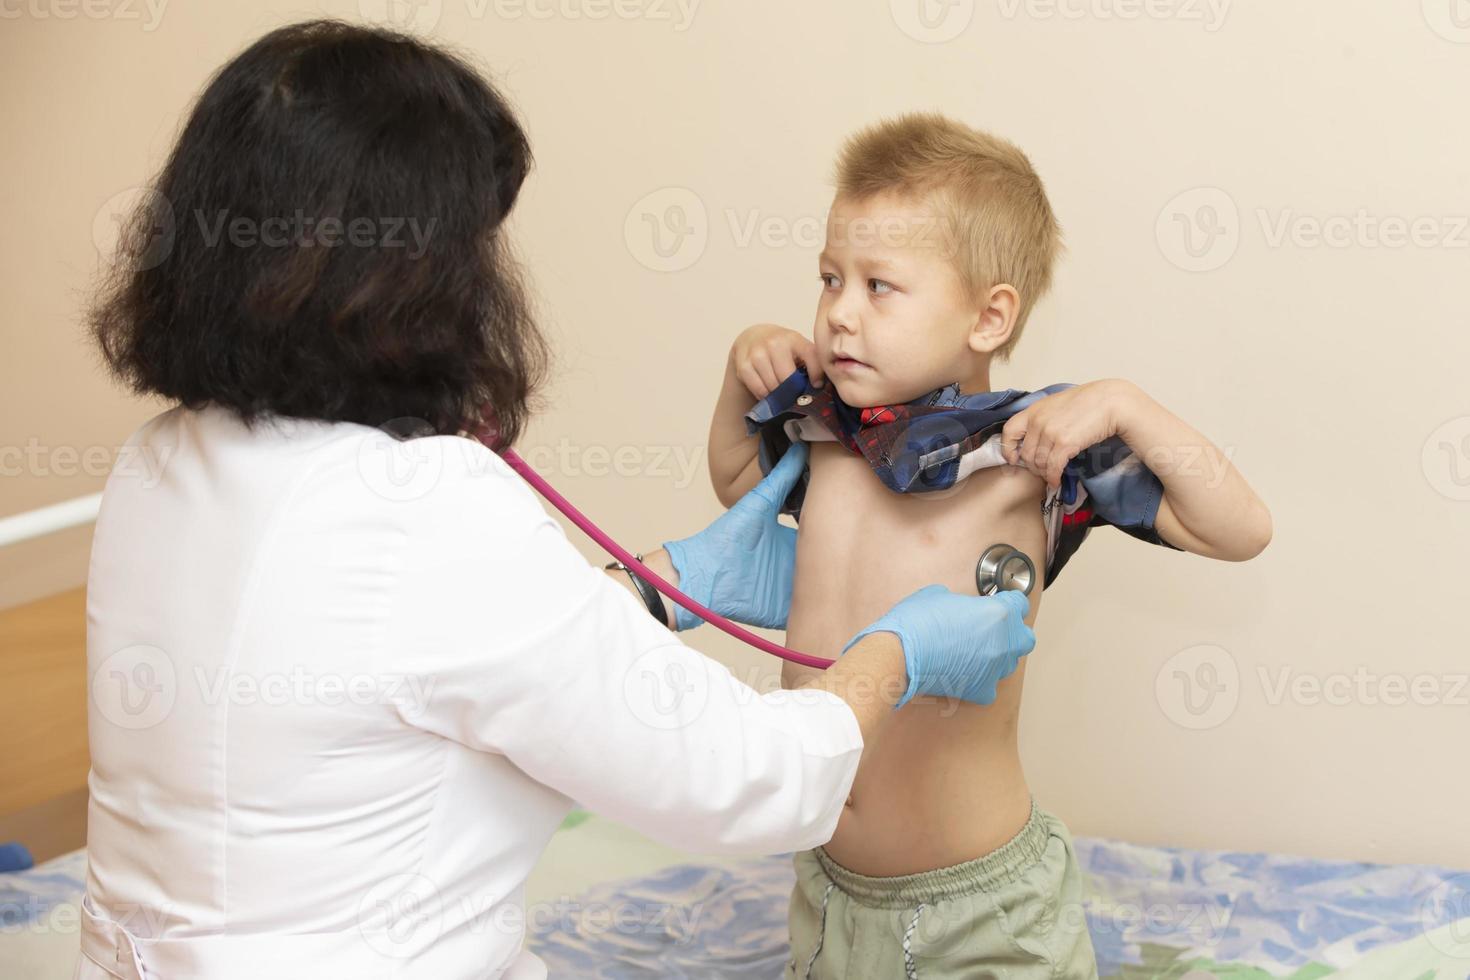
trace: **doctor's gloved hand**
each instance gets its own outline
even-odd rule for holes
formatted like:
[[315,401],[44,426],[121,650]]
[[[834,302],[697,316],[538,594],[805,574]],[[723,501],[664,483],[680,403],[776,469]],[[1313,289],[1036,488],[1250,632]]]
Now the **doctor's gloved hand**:
[[1006,591],[990,596],[961,595],[939,585],[930,585],[901,600],[884,616],[855,635],[843,649],[843,653],[866,634],[882,630],[894,633],[901,639],[909,686],[894,708],[901,707],[918,694],[951,697],[983,705],[995,701],[997,683],[1015,670],[1020,658],[1033,650],[1035,639],[1032,629],[1023,622],[1030,602],[1020,591]]
[[[751,490],[706,529],[688,538],[663,544],[679,576],[679,589],[721,615],[747,624],[771,628],[784,628],[788,618],[794,573],[797,530],[777,522],[780,507],[806,467],[809,449],[804,442],[796,442],[787,450],[775,467]],[[676,629],[685,630],[702,624],[703,620],[676,603]]]

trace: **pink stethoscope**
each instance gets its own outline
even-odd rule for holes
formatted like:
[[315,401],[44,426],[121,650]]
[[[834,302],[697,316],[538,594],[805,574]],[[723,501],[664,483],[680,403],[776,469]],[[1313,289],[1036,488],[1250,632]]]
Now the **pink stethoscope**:
[[[833,660],[799,652],[777,644],[747,630],[696,601],[663,579],[616,542],[557,491],[511,448],[499,445],[499,433],[492,423],[484,423],[471,435],[497,454],[539,493],[600,546],[653,585],[662,594],[728,634],[766,653],[801,665],[822,669],[832,666]],[[977,588],[981,596],[1012,588],[1029,594],[1035,578],[1035,568],[1028,556],[1009,545],[996,543],[982,552],[976,571]]]

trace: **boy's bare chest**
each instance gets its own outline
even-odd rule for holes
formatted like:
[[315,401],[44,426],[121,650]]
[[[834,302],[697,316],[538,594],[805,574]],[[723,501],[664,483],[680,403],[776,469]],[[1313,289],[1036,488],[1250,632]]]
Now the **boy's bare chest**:
[[1045,532],[1040,509],[1045,483],[1020,467],[1000,466],[980,470],[952,489],[922,494],[896,494],[884,487],[867,463],[835,443],[821,442],[811,444],[811,474],[799,526],[795,588],[787,638],[795,648],[832,657],[846,637],[872,622],[900,599],[926,584],[940,583],[957,592],[975,594],[974,571],[979,554],[990,545],[1004,541],[1028,553],[1044,576]]

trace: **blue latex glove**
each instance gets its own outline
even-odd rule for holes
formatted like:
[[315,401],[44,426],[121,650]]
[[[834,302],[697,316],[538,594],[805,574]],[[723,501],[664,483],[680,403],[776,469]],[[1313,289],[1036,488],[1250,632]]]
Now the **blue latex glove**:
[[1022,621],[1030,608],[1027,596],[1017,591],[1005,591],[993,596],[961,595],[939,585],[930,585],[901,600],[884,616],[855,635],[843,649],[843,653],[866,634],[877,631],[893,632],[901,639],[909,681],[908,688],[895,707],[902,707],[917,694],[952,697],[983,705],[994,702],[997,683],[1015,670],[1020,658],[1034,649],[1034,631]]
[[[789,612],[795,564],[796,530],[777,522],[780,507],[806,467],[809,449],[804,442],[795,442],[773,469],[750,491],[706,529],[686,539],[662,544],[679,574],[678,589],[720,614],[738,622],[770,628],[785,628]],[[676,603],[676,630],[686,630],[702,624],[703,620]]]

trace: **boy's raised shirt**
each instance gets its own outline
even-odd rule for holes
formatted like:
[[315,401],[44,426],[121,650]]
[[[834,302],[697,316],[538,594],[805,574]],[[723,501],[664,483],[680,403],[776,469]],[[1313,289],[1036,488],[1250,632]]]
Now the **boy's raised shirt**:
[[[857,409],[842,402],[831,383],[815,388],[803,368],[796,370],[744,416],[749,434],[759,434],[758,453],[762,472],[767,474],[794,440],[838,442],[866,460],[883,484],[896,493],[922,493],[949,489],[979,469],[1007,464],[1000,451],[1001,430],[1008,419],[1044,397],[1075,386],[1061,382],[1030,392],[1008,389],[964,395],[956,382],[902,404]],[[1180,551],[1159,536],[1153,525],[1164,486],[1120,437],[1114,436],[1076,455],[1065,467],[1059,487],[1048,492],[1041,506],[1049,540],[1044,588],[1051,585],[1094,525],[1111,525],[1140,540]],[[807,469],[780,509],[799,518],[810,473]]]

